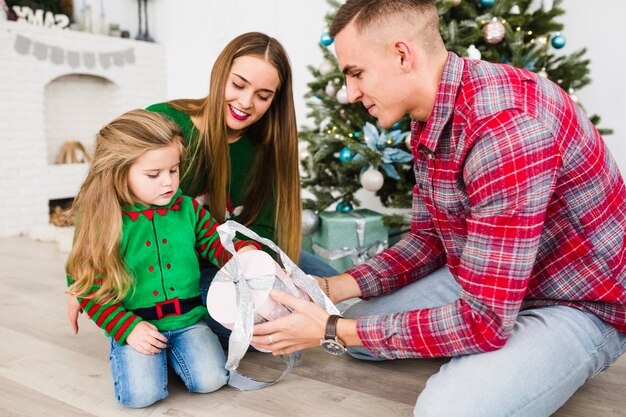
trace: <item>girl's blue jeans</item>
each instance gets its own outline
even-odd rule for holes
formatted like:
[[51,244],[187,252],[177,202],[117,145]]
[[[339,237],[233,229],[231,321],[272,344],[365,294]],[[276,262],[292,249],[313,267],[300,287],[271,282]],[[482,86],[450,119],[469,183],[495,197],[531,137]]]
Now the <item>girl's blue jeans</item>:
[[[454,357],[429,378],[416,403],[413,414],[417,417],[500,417],[509,416],[524,417],[549,416],[565,403],[584,382],[610,366],[626,349],[626,335],[590,313],[566,306],[551,306],[520,311],[512,334],[505,346],[497,351]],[[353,318],[361,316],[384,315],[447,304],[459,298],[461,288],[445,266],[426,277],[388,294],[369,301],[361,301],[349,307],[343,316]],[[350,348],[349,353],[354,357],[366,360],[384,360],[363,348]]]
[[225,368],[225,355],[216,335],[212,332],[207,323],[203,320],[193,325],[179,330],[160,332],[168,338],[167,347],[158,354],[151,355],[140,353],[126,343],[119,345],[111,337],[110,361],[116,399],[122,405],[133,408],[146,407],[168,396],[168,363],[181,378],[190,392],[205,393],[215,391],[228,382],[228,372]]

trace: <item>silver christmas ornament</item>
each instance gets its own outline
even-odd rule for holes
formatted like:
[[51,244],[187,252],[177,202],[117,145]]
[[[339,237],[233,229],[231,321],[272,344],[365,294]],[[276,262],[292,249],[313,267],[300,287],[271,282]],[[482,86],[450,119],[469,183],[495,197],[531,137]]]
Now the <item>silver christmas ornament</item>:
[[331,82],[330,82],[326,85],[325,89],[325,93],[329,96],[335,96],[336,92],[337,92],[336,89],[335,85]]
[[384,183],[384,178],[382,174],[377,170],[373,168],[370,168],[361,175],[360,181],[363,188],[369,191],[375,192],[381,189]]
[[308,209],[304,209],[302,212],[302,232],[305,236],[315,232],[319,226],[320,219],[318,214],[313,211],[314,210]]
[[505,28],[503,24],[495,17],[491,21],[484,26],[482,31],[485,41],[490,44],[496,44],[500,42],[504,39],[505,33]]
[[323,60],[318,68],[321,75],[324,76],[328,74],[334,70],[335,69],[334,64],[327,60]]
[[340,90],[336,92],[336,97],[337,101],[341,104],[348,104],[349,100],[348,99],[347,88],[343,85]]
[[479,60],[481,59],[481,54],[480,50],[477,49],[474,44],[472,44],[468,47],[467,52],[468,56],[470,59]]

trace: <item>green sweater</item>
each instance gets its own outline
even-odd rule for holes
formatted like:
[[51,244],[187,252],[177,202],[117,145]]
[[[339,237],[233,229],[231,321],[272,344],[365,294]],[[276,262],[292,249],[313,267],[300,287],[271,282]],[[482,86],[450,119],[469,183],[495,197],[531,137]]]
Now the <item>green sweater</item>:
[[[238,207],[244,206],[246,189],[249,182],[256,153],[255,146],[248,136],[244,135],[237,141],[229,145],[231,160],[231,169],[229,199],[229,212]],[[149,106],[146,110],[157,112],[166,115],[179,126],[187,145],[198,139],[198,132],[189,115],[173,108],[167,103],[160,103]],[[274,220],[275,208],[275,202],[269,198],[263,205],[259,214],[253,223],[247,226],[261,236],[275,241],[275,224]],[[190,184],[188,178],[182,178],[180,186],[184,194],[197,197],[204,184]],[[231,214],[230,219],[238,221],[238,216]],[[187,162],[193,164],[193,160]]]
[[[187,299],[198,299],[197,305],[193,302],[190,310],[179,315],[167,315],[155,320],[147,320],[161,330],[176,330],[192,325],[208,315],[207,309],[199,300],[199,284],[200,272],[196,252],[220,268],[231,256],[221,244],[216,228],[219,224],[195,199],[185,196],[179,190],[168,205],[147,208],[139,204],[124,207],[122,213],[122,237],[120,250],[125,264],[133,276],[134,286],[120,303],[102,303],[79,297],[80,305],[93,321],[120,344],[124,343],[128,335],[142,319],[136,310],[160,306],[164,309],[173,308],[172,302]],[[251,242],[235,241],[235,250]],[[101,286],[97,282],[90,292],[94,292]]]

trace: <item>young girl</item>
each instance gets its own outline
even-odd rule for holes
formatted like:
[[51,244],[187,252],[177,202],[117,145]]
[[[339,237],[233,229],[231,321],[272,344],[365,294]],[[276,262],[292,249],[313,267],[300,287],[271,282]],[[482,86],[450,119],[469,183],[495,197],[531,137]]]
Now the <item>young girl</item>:
[[[196,252],[216,266],[222,266],[231,256],[221,245],[216,229],[218,223],[197,201],[182,194],[178,188],[182,142],[178,126],[160,114],[143,110],[133,110],[119,117],[101,129],[96,136],[94,160],[74,202],[74,209],[77,215],[75,241],[67,265],[70,293],[78,297],[81,306],[91,318],[111,339],[111,368],[117,402],[128,407],[146,407],[167,396],[167,366],[168,361],[190,391],[206,393],[216,390],[228,382],[224,355],[218,340],[206,323],[207,309],[202,303],[199,291],[199,267]],[[261,248],[255,243],[238,241],[234,247],[240,251]]]

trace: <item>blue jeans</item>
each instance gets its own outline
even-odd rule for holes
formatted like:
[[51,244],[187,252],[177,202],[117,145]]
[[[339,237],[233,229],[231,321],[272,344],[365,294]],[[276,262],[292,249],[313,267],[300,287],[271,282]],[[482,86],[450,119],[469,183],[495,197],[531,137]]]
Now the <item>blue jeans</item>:
[[[302,250],[299,265],[300,269],[307,274],[323,277],[333,276],[339,274],[336,270],[322,260],[307,252]],[[203,304],[206,304],[207,293],[216,273],[219,269],[212,264],[201,260],[200,266],[201,270],[200,287],[200,291]],[[211,329],[218,337],[224,349],[228,347],[228,341],[231,331],[210,317],[209,316],[208,323]]]
[[216,336],[210,329],[204,320],[180,330],[160,332],[168,338],[167,347],[158,354],[151,355],[140,353],[126,343],[120,345],[111,338],[110,360],[116,398],[121,405],[134,408],[146,407],[168,396],[167,383],[168,361],[174,370],[181,378],[190,392],[205,393],[215,391],[227,383],[229,374],[225,367],[225,356]]
[[[503,348],[492,352],[454,357],[440,368],[439,372],[429,378],[416,403],[414,415],[419,417],[444,416],[466,417],[515,416],[521,417],[548,416],[562,406],[586,380],[606,369],[626,351],[626,336],[590,313],[565,306],[551,306],[520,311],[512,334]],[[369,301],[361,301],[349,307],[343,316],[353,318],[372,315],[384,315],[446,304],[458,299],[461,288],[445,267],[426,277],[393,292]],[[367,360],[383,360],[363,348],[350,348],[348,353],[357,358]]]

